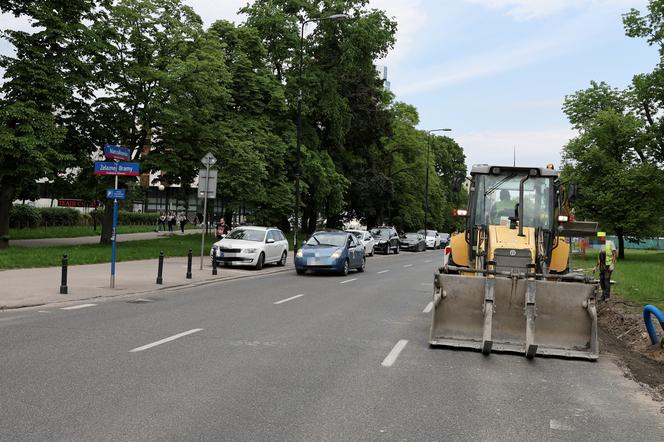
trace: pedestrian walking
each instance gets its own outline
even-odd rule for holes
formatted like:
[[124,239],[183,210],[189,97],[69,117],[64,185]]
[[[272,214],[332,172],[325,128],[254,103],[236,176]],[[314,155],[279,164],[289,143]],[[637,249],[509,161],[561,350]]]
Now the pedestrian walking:
[[183,211],[179,216],[179,222],[181,233],[184,234],[185,232],[185,227],[188,221],[188,220],[185,213]]
[[162,211],[158,219],[158,230],[161,231],[163,230],[164,232],[166,229],[166,216]]
[[225,223],[225,218],[221,217],[216,225],[216,236],[218,240],[222,239],[224,236],[228,234],[229,230],[229,226]]
[[171,212],[169,212],[169,214],[167,218],[168,230],[171,234],[173,231],[173,229],[176,222],[175,217],[175,215]]
[[615,245],[612,241],[606,239],[606,232],[598,232],[598,237],[601,247],[598,258],[598,262],[595,267],[595,270],[599,269],[600,273],[600,285],[602,289],[602,296],[601,300],[606,301],[610,298],[611,280],[611,275],[614,270],[617,259],[617,253]]

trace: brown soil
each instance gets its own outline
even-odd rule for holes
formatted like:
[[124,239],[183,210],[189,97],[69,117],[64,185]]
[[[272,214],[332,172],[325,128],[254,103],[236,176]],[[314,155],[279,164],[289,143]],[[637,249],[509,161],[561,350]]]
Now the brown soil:
[[[607,303],[599,303],[599,323],[600,351],[616,354],[624,363],[629,372],[637,381],[648,385],[664,396],[664,349],[658,346],[651,345],[643,320],[641,305],[618,299],[612,299]],[[661,334],[661,328],[655,319],[656,330]]]

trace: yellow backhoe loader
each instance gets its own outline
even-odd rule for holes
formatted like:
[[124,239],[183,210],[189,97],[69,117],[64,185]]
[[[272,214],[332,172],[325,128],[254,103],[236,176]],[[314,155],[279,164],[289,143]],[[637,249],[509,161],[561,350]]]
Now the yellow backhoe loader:
[[[595,360],[598,356],[596,297],[598,288],[596,281],[569,271],[570,244],[565,237],[595,235],[597,222],[575,222],[571,219],[568,200],[573,198],[574,188],[567,191],[559,180],[559,173],[551,167],[532,168],[479,165],[472,168],[469,181],[469,201],[467,209],[457,211],[458,216],[466,216],[466,231],[451,237],[443,264],[434,279],[432,322],[429,341],[431,346],[477,349],[488,355],[492,351],[521,353],[529,358],[542,355]],[[455,186],[462,184],[457,180]]]

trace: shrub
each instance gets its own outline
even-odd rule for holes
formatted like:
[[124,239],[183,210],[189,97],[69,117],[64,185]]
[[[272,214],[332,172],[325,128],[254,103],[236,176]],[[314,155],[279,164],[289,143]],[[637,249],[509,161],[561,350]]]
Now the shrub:
[[10,228],[22,228],[37,227],[41,225],[42,217],[39,209],[31,206],[20,204],[22,205],[14,205],[11,207],[9,216]]
[[75,226],[80,224],[81,220],[81,212],[75,209],[69,208],[40,208],[39,211],[41,213],[42,221],[41,225],[45,227],[52,226]]
[[159,217],[159,212],[146,213],[136,212],[122,211],[118,211],[118,225],[156,225]]

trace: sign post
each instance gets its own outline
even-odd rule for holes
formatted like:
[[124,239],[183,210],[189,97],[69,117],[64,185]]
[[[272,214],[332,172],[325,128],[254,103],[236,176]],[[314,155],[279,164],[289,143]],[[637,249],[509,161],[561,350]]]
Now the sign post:
[[[113,200],[113,210],[112,233],[112,246],[111,267],[111,271],[110,288],[115,288],[115,275],[116,253],[117,231],[117,223],[118,201],[116,196]],[[118,175],[115,175],[114,191],[117,191],[118,187]]]
[[[208,153],[200,160],[206,169],[206,173],[204,179],[205,182],[204,187],[204,199],[203,226],[201,242],[200,270],[203,270],[204,244],[206,228],[207,228],[207,204],[208,194],[210,179],[210,169],[217,161],[212,153]],[[199,179],[199,186],[201,185],[200,178]]]
[[116,160],[112,162],[105,162],[99,161],[95,163],[94,173],[97,175],[112,175],[115,177],[114,182],[114,188],[106,190],[107,199],[113,199],[113,213],[111,243],[111,265],[110,288],[115,288],[116,260],[117,227],[118,207],[118,199],[124,199],[126,194],[124,189],[118,189],[118,176],[138,176],[140,173],[140,165],[137,163],[119,162],[118,160],[129,160],[131,155],[131,150],[125,147],[106,144],[104,147],[104,155],[108,158]]

